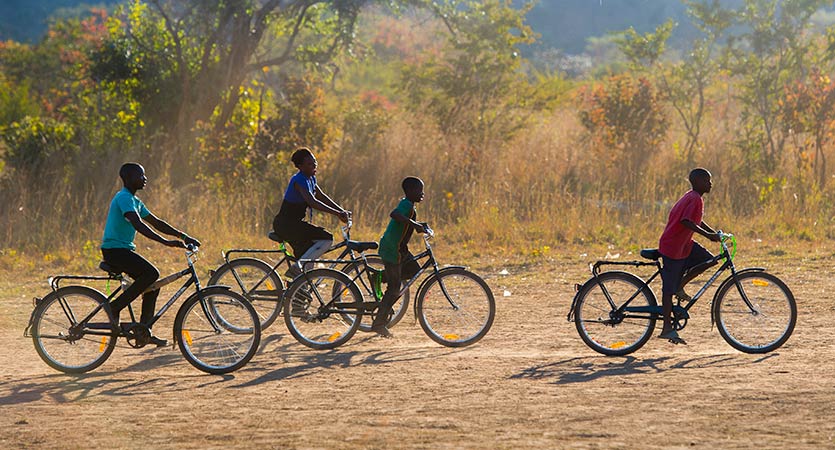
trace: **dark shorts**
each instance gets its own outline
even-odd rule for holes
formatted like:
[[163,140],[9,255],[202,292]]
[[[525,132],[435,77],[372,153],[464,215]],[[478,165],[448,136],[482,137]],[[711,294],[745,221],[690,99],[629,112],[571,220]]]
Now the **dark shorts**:
[[663,265],[661,271],[661,275],[663,284],[662,291],[665,294],[674,294],[679,290],[681,282],[686,271],[691,268],[705,262],[713,257],[711,253],[695,241],[688,257],[683,259],[672,259],[662,255],[662,259]]
[[293,250],[294,256],[300,257],[313,245],[314,241],[321,240],[333,240],[333,235],[322,227],[311,224],[305,221],[291,220],[283,220],[277,216],[273,224],[274,232],[284,240],[289,243]]

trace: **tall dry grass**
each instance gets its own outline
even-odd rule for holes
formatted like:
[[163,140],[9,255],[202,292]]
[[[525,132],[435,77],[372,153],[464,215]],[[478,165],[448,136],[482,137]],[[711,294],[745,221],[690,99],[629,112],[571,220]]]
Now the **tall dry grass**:
[[[433,224],[447,250],[475,257],[491,253],[526,258],[558,254],[566,248],[614,246],[632,250],[655,245],[672,203],[689,188],[686,177],[691,165],[706,166],[714,175],[714,189],[706,198],[706,222],[750,238],[810,241],[835,238],[831,188],[822,189],[804,181],[803,174],[793,168],[790,156],[784,162],[785,181],[775,187],[765,200],[759,198],[760,187],[743,176],[742,157],[733,144],[734,123],[725,116],[706,121],[702,148],[690,166],[675,152],[676,142],[684,139],[680,130],[671,130],[667,144],[647,156],[636,185],[622,185],[618,168],[606,168],[587,148],[576,111],[567,108],[539,117],[530,129],[506,143],[475,149],[462,139],[446,136],[425,120],[405,113],[396,115],[377,145],[354,152],[335,148],[321,152],[319,181],[324,190],[355,214],[355,239],[378,239],[388,220],[388,214],[401,197],[400,182],[407,175],[420,176],[426,183],[426,201],[419,206],[419,218]],[[32,260],[92,269],[98,259],[98,248],[110,199],[121,186],[117,174],[121,160],[97,161],[94,171],[56,167],[49,178],[30,179],[20,176],[6,181],[0,208],[0,268],[11,269]],[[224,248],[271,246],[266,237],[286,186],[233,178],[218,186],[199,181],[184,182],[176,169],[166,169],[149,155],[137,150],[125,158],[146,163],[150,183],[140,196],[155,214],[201,239],[212,256]],[[338,234],[336,219],[319,213],[313,219]],[[288,161],[287,176],[294,170]]]

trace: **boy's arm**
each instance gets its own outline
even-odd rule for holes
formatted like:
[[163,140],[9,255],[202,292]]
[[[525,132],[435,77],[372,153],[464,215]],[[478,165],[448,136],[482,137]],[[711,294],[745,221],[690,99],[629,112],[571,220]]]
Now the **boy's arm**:
[[150,213],[143,219],[157,230],[162,233],[182,239],[185,243],[199,246],[201,245],[199,241],[189,236],[185,233],[176,229],[166,222]]
[[706,223],[703,220],[700,225],[701,225],[701,227],[710,233],[717,233],[715,230]]
[[700,225],[695,224],[695,223],[688,219],[682,219],[681,224],[692,231],[701,235],[712,241],[716,242],[720,241],[720,238],[716,232],[711,229],[705,229]]
[[420,233],[425,233],[428,227],[425,223],[421,223],[411,219],[402,214],[402,213],[395,208],[390,215],[391,218],[396,221],[410,226],[416,231]]
[[316,191],[316,198],[326,205],[339,211],[343,211],[347,212],[350,217],[351,212],[347,210],[338,204],[320,189],[317,184]]
[[150,239],[170,247],[180,247],[184,249],[185,245],[182,241],[176,240],[172,240],[166,239],[155,232],[144,223],[135,211],[129,211],[123,215],[134,227],[142,235]]
[[297,191],[311,208],[332,214],[340,218],[343,222],[347,222],[349,217],[348,212],[338,207],[335,208],[324,203],[315,197],[308,191],[304,189],[297,184],[293,185]]

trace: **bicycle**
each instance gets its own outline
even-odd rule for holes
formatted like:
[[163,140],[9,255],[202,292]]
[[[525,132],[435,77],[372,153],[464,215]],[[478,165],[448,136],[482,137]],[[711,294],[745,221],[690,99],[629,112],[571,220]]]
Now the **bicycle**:
[[[451,266],[440,268],[434,256],[430,242],[434,234],[430,229],[424,236],[425,251],[415,256],[415,260],[425,260],[416,274],[401,287],[400,295],[406,292],[422,274],[431,268],[431,272],[420,284],[415,297],[414,312],[424,332],[435,342],[448,347],[461,347],[474,344],[484,337],[491,327],[495,316],[495,301],[491,289],[483,279],[462,266]],[[363,317],[368,316],[379,307],[381,296],[375,296],[372,301],[365,301],[362,293],[357,286],[357,280],[363,280],[362,272],[351,277],[342,272],[327,268],[321,268],[305,272],[291,282],[285,293],[284,318],[290,333],[303,345],[316,349],[332,349],[347,342],[359,328]]]
[[[268,237],[279,244],[279,249],[232,249],[223,252],[224,263],[215,270],[210,272],[210,284],[232,286],[253,304],[260,318],[262,331],[273,324],[282,311],[282,296],[286,288],[285,280],[279,275],[279,268],[285,264],[288,272],[298,269],[296,265],[299,260],[289,251],[285,240],[274,232],[269,232]],[[363,255],[364,251],[377,249],[378,243],[350,240],[351,220],[341,228],[344,240],[332,246],[325,254],[343,250],[333,259],[302,260],[302,263],[327,264],[329,268],[336,268],[345,273],[352,273],[360,275],[360,270],[369,275],[367,280],[363,278],[359,283],[365,294],[382,297],[381,287],[383,262],[377,254]],[[410,295],[408,288],[396,305],[388,326],[393,326],[399,322],[406,313]],[[230,258],[233,253],[256,254],[281,254],[280,258],[274,263],[269,263],[261,259],[253,257]],[[370,323],[360,323],[360,331],[370,331]]]
[[[132,307],[128,305],[131,322],[119,323],[110,308],[110,301],[129,284],[122,272],[103,262],[99,266],[108,276],[86,276],[64,275],[53,277],[49,281],[52,292],[42,298],[34,298],[35,307],[23,336],[32,337],[38,355],[51,367],[65,373],[83,373],[93,370],[105,362],[112,353],[119,337],[123,337],[132,348],[142,348],[150,342],[150,328],[193,283],[196,291],[183,302],[176,315],[173,329],[175,341],[185,359],[197,369],[212,374],[230,373],[245,365],[257,351],[261,334],[260,323],[254,309],[244,297],[223,286],[201,287],[194,265],[198,248],[189,245],[186,252],[187,268],[157,281],[148,288],[146,292],[161,288],[187,275],[187,281],[159,310],[148,325],[137,322]],[[59,286],[62,280],[106,280],[108,289],[111,281],[117,281],[120,285],[108,296],[93,288],[82,285]]]
[[[673,307],[673,328],[680,331],[687,325],[690,309],[723,272],[730,270],[731,274],[722,281],[714,295],[711,303],[711,325],[716,324],[720,335],[733,348],[746,353],[765,353],[775,350],[785,343],[793,331],[797,317],[795,298],[789,288],[779,278],[759,266],[737,270],[733,261],[736,251],[736,240],[733,235],[719,232],[721,252],[703,264],[712,264],[725,260],[715,274],[710,277],[694,296],[683,305],[679,297]],[[653,262],[637,261],[618,262],[610,261],[598,261],[591,266],[592,277],[582,285],[575,285],[576,292],[567,317],[568,322],[573,320],[580,336],[586,345],[600,353],[612,356],[626,355],[640,349],[651,337],[656,321],[663,316],[655,296],[649,285],[661,272],[660,254],[657,249],[643,249],[639,255]],[[656,266],[656,272],[645,281],[626,271],[600,271],[600,267],[605,265],[622,266]]]

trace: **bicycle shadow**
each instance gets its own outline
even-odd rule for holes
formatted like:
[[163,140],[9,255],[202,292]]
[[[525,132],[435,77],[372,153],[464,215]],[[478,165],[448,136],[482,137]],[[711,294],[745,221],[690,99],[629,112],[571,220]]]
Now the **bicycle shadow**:
[[[155,371],[161,367],[183,364],[187,364],[177,350],[170,348],[166,351],[150,357],[143,357],[134,363],[116,370],[110,370],[99,368],[89,373],[77,374],[56,373],[22,380],[12,380],[0,382],[0,406],[23,404],[49,399],[58,403],[69,403],[99,396],[127,397],[135,395],[146,394],[151,391],[158,393],[177,392],[183,388],[177,383],[184,377],[174,378],[169,376],[155,375]],[[213,379],[211,383],[203,383],[200,387],[220,382],[226,382],[235,378],[231,375],[223,375],[220,380]],[[193,375],[205,377],[204,373]],[[162,349],[154,349],[154,354]],[[137,373],[141,378],[137,380]]]
[[[250,364],[240,370],[242,372],[249,373],[261,371],[265,373],[256,378],[234,386],[236,388],[244,388],[283,380],[296,379],[320,373],[324,370],[347,368],[363,365],[400,364],[449,355],[462,351],[462,349],[413,348],[409,349],[377,351],[370,353],[366,351],[337,349],[325,351],[320,351],[304,348],[299,350],[299,344],[289,343],[277,348],[274,352],[279,356],[279,360],[270,366],[281,366],[273,369],[263,363],[257,364]],[[267,356],[261,354],[261,359]]]
[[527,368],[508,378],[513,379],[550,380],[552,384],[567,384],[588,382],[611,377],[660,373],[672,370],[690,370],[712,368],[725,368],[746,366],[759,363],[779,355],[773,353],[754,360],[746,359],[746,355],[723,354],[699,356],[669,365],[665,365],[674,358],[669,356],[655,358],[639,359],[633,356],[619,357],[575,357],[555,362]]

